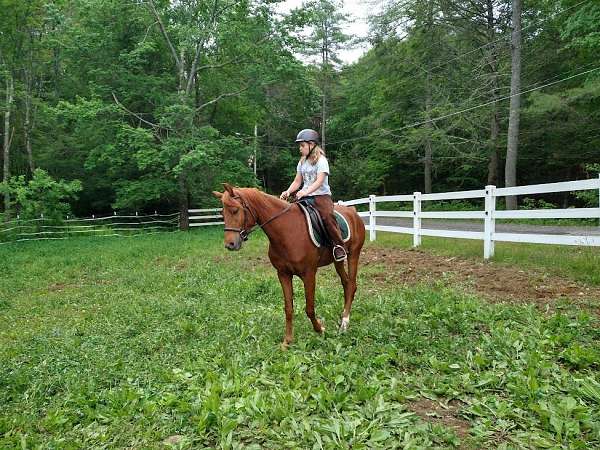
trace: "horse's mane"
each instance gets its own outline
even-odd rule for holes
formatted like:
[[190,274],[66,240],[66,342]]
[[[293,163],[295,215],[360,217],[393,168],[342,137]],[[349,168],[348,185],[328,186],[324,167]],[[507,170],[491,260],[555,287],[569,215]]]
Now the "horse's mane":
[[264,192],[256,188],[236,188],[241,194],[244,199],[248,202],[254,205],[259,206],[263,205],[265,206],[273,206],[273,205],[282,207],[287,206],[288,203],[282,200],[277,197]]

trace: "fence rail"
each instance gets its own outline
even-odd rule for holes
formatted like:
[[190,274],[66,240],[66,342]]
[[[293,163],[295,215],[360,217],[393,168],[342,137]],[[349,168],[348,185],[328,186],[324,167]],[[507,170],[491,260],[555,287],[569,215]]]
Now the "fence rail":
[[179,213],[166,214],[132,215],[120,215],[116,214],[98,217],[94,216],[82,218],[71,217],[63,218],[50,218],[42,216],[34,219],[23,219],[19,218],[0,224],[0,245],[15,242],[46,240],[63,240],[79,236],[107,237],[112,236],[129,237],[177,230],[179,226]]
[[198,227],[216,225],[225,224],[222,220],[217,222],[211,219],[222,219],[221,214],[200,214],[203,213],[213,213],[218,212],[222,209],[218,208],[207,208],[203,209],[188,209],[189,227]]
[[[490,185],[484,189],[441,193],[423,194],[418,192],[408,195],[374,196],[339,202],[344,205],[355,205],[368,204],[370,211],[358,213],[361,217],[368,218],[367,227],[371,241],[376,240],[376,231],[413,234],[413,247],[421,246],[421,236],[428,236],[482,240],[484,245],[484,258],[488,259],[494,255],[495,242],[509,242],[588,246],[600,246],[600,236],[508,233],[496,232],[496,220],[500,219],[591,218],[600,220],[600,176],[596,179],[500,188]],[[596,190],[599,194],[599,208],[593,208],[513,210],[501,211],[496,210],[497,197],[577,191]],[[427,201],[475,199],[482,198],[486,203],[483,211],[442,211],[428,212],[422,211],[422,204]],[[484,220],[484,232],[429,229],[422,227],[422,219],[461,219]],[[377,211],[377,203],[383,202],[412,203],[412,211]],[[377,224],[377,217],[396,218],[413,218],[413,227],[381,225]]]

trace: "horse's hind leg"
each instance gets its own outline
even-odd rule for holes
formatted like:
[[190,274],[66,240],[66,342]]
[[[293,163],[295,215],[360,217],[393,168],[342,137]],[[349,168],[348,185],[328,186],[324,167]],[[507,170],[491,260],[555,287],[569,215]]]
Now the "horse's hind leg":
[[305,290],[306,306],[306,313],[312,324],[315,331],[321,333],[325,331],[325,329],[321,322],[316,318],[315,309],[315,298],[316,276],[316,271],[312,271],[304,274],[301,277],[303,281]]
[[344,293],[344,306],[340,326],[340,331],[343,332],[347,331],[349,323],[351,309],[357,286],[356,282],[358,262],[360,252],[354,252],[348,256],[348,274],[345,269],[343,261],[335,263],[335,267],[343,285]]

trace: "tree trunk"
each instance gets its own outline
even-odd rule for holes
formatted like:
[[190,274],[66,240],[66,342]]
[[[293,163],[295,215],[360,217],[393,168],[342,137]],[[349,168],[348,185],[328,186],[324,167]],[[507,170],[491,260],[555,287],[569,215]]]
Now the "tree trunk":
[[178,180],[179,186],[179,199],[180,221],[180,230],[185,231],[189,230],[189,212],[188,214],[189,204],[187,178],[184,170],[179,176]]
[[257,158],[258,138],[258,125],[255,121],[254,132],[254,144],[253,165],[253,170],[255,178],[256,178],[257,174]]
[[179,85],[178,89],[180,94],[183,97],[184,94],[186,94],[186,89],[187,79],[185,71],[185,57],[184,50],[182,47],[180,50],[180,64],[178,68],[179,72],[178,77],[179,75]]
[[495,103],[492,106],[492,116],[490,122],[490,124],[489,158],[487,184],[498,186],[499,177],[499,150],[498,146],[499,128],[499,116]]
[[326,109],[327,105],[326,100],[326,91],[325,82],[323,86],[322,106],[322,110],[321,131],[321,147],[325,152],[326,146]]
[[25,103],[25,112],[24,131],[24,135],[29,168],[32,175],[35,170],[35,166],[32,152],[31,133],[32,128],[31,121],[31,102],[32,88],[29,76],[27,78],[26,82]]
[[[512,59],[511,82],[511,92],[507,149],[505,171],[505,186],[508,187],[516,186],[517,170],[517,163],[519,136],[520,100],[519,92],[521,87],[521,24],[522,0],[512,0],[512,30],[511,47]],[[516,196],[506,197],[506,209],[517,209],[517,200]]]
[[425,129],[427,130],[425,140],[424,172],[424,193],[432,193],[432,143],[431,141],[433,129],[433,124],[429,121],[431,117],[431,105],[432,101],[431,84],[431,75],[429,71],[427,73],[425,87],[426,94],[425,101],[426,118]]
[[[489,152],[488,175],[488,185],[498,185],[499,178],[499,154],[498,141],[500,125],[500,121],[497,103],[492,103],[491,108]],[[496,40],[494,10],[493,0],[487,0],[487,20],[488,42],[490,44],[489,65],[492,89],[492,100],[497,100],[499,88],[498,81],[498,67],[496,49],[495,45],[493,44]]]
[[[425,124],[426,133],[425,142],[424,169],[424,189],[425,193],[432,193],[432,143],[433,125],[431,121],[432,98],[431,61],[432,50],[430,41],[428,41],[426,49],[426,70],[427,70],[425,82],[425,109],[427,122]],[[426,34],[430,35],[433,28],[433,2],[430,0],[427,3],[427,15],[425,29]]]
[[[3,152],[3,182],[7,183],[10,177],[10,150],[12,134],[10,121],[12,106],[14,95],[14,85],[12,75],[7,72],[6,81],[6,101],[4,117],[4,129]],[[10,195],[7,190],[4,195],[4,202],[5,220],[8,221],[10,217]]]
[[53,79],[54,89],[54,95],[58,100],[60,93],[60,51],[58,47],[54,47],[53,50],[53,69],[54,75]]
[[328,76],[328,49],[327,30],[325,26],[323,42],[322,53],[322,68],[323,78],[322,93],[321,136],[321,147],[325,152],[326,146],[326,126],[327,112]]

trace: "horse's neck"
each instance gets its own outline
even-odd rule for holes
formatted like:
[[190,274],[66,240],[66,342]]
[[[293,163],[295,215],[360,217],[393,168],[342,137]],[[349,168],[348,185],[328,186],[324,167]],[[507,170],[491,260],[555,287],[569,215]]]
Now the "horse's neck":
[[[268,221],[284,211],[290,205],[286,202],[282,201],[275,197],[263,193],[259,191],[252,191],[248,197],[248,202],[253,209],[260,224],[265,224],[267,221],[266,227],[262,229],[270,239],[272,233],[277,233],[278,231],[280,221],[277,218],[268,223]],[[288,210],[285,214],[289,214]]]
[[262,224],[266,222],[276,215],[283,211],[287,207],[287,203],[282,201],[275,197],[263,193],[259,191],[253,190],[254,191],[249,191],[248,202],[253,209],[260,224]]

